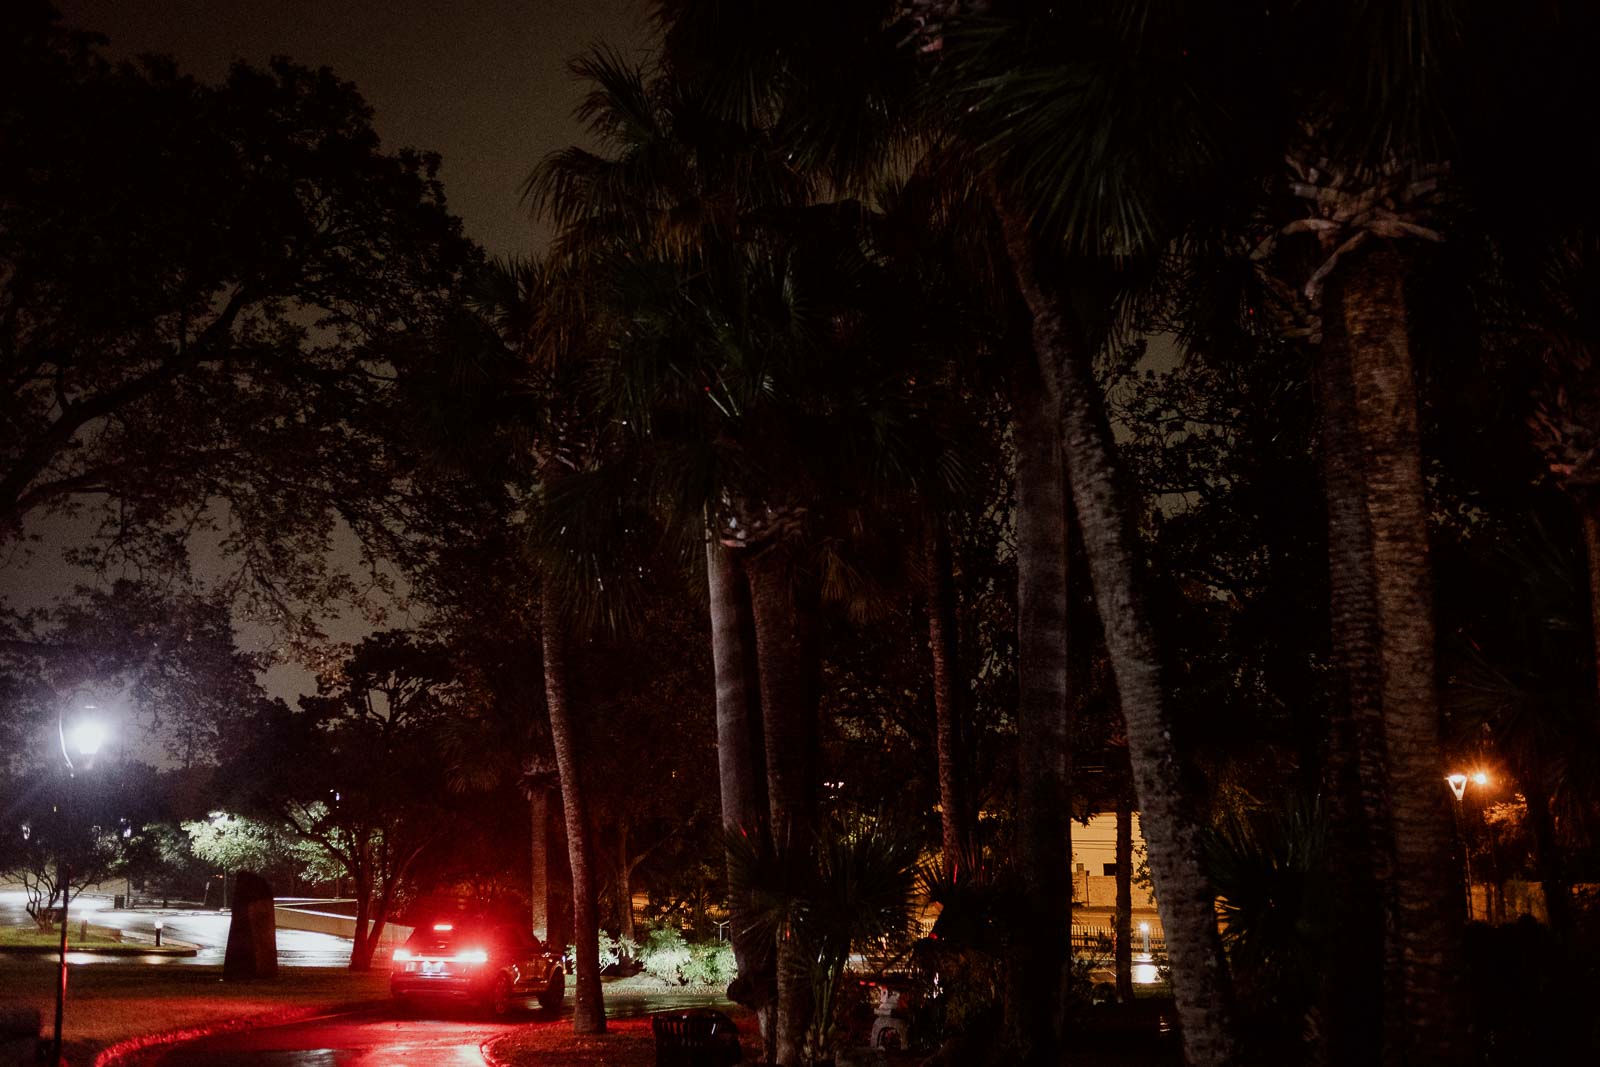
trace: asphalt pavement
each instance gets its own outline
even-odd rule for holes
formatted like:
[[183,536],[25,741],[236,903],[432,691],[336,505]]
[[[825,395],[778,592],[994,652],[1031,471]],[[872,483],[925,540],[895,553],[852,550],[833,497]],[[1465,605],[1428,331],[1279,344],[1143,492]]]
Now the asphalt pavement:
[[[504,1021],[492,1020],[466,1007],[412,1015],[391,1006],[336,1014],[321,1018],[213,1036],[154,1052],[132,1062],[137,1067],[484,1067],[481,1049],[489,1040],[530,1021],[555,1021],[572,1017],[570,1000],[556,1013],[535,1010]],[[607,1017],[617,1019],[722,1002],[709,997],[668,994],[606,995]]]
[[519,1018],[504,1022],[472,1017],[470,1012],[434,1017],[413,1018],[386,1008],[338,1014],[320,1019],[226,1034],[186,1043],[135,1061],[138,1067],[420,1067],[483,1067],[485,1061],[480,1050],[487,1041],[527,1021]]

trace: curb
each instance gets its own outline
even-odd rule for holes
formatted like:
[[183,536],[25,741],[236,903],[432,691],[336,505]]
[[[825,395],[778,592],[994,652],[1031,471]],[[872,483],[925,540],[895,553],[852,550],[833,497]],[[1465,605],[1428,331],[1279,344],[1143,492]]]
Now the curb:
[[509,1031],[505,1033],[498,1034],[482,1042],[479,1047],[479,1052],[487,1067],[509,1067],[509,1061],[501,1059],[490,1050],[515,1031]]
[[[152,955],[188,958],[198,955],[198,946],[165,938],[165,943],[159,948],[152,943],[124,942],[118,945],[79,947],[69,945],[68,952],[111,957],[127,957]],[[55,947],[0,945],[0,955],[11,955],[58,956],[59,949]]]
[[382,1005],[385,1001],[368,1000],[327,1005],[314,1005],[263,1012],[214,1023],[125,1038],[101,1050],[93,1061],[93,1067],[126,1067],[135,1055],[157,1048],[227,1033],[267,1028],[292,1023],[305,1022],[368,1009]]

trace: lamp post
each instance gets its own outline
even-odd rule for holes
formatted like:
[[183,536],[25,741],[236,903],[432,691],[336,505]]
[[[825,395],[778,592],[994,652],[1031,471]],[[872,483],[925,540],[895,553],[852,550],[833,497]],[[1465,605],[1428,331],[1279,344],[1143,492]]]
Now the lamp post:
[[1462,848],[1466,881],[1466,896],[1467,918],[1469,922],[1474,919],[1475,913],[1471,864],[1471,844],[1462,830],[1464,797],[1469,784],[1481,790],[1488,788],[1491,782],[1489,774],[1481,769],[1469,773],[1457,772],[1447,775],[1445,779],[1455,797],[1453,809],[1457,836]]
[[58,1067],[62,1064],[62,1040],[64,1009],[68,979],[67,959],[68,927],[68,912],[70,904],[70,866],[67,858],[72,829],[73,805],[77,767],[72,758],[73,751],[77,752],[86,770],[105,740],[105,728],[96,715],[97,710],[93,704],[85,704],[69,728],[63,709],[58,709],[58,739],[68,773],[67,788],[63,814],[66,828],[57,862],[57,878],[62,896],[59,943],[59,971],[54,1022],[53,1063]]

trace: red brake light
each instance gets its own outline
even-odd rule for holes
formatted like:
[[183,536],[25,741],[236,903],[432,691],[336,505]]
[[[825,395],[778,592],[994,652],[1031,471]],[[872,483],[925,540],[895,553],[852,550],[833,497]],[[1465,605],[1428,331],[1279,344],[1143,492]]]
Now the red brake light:
[[449,932],[453,930],[453,923],[437,923],[432,926],[433,931],[438,932]]
[[487,951],[481,948],[475,948],[462,951],[456,954],[454,961],[464,963],[485,963],[489,960]]

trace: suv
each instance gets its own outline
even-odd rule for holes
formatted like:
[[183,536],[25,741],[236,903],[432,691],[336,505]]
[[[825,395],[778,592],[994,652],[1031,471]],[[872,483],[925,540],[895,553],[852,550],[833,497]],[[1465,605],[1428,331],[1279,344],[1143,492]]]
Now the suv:
[[552,1011],[561,1006],[565,990],[565,973],[561,960],[548,952],[538,939],[514,924],[454,917],[423,923],[394,954],[390,982],[391,993],[399,1005],[406,1008],[422,1000],[445,999],[478,1003],[497,1016],[503,1016],[535,997],[542,1008]]

